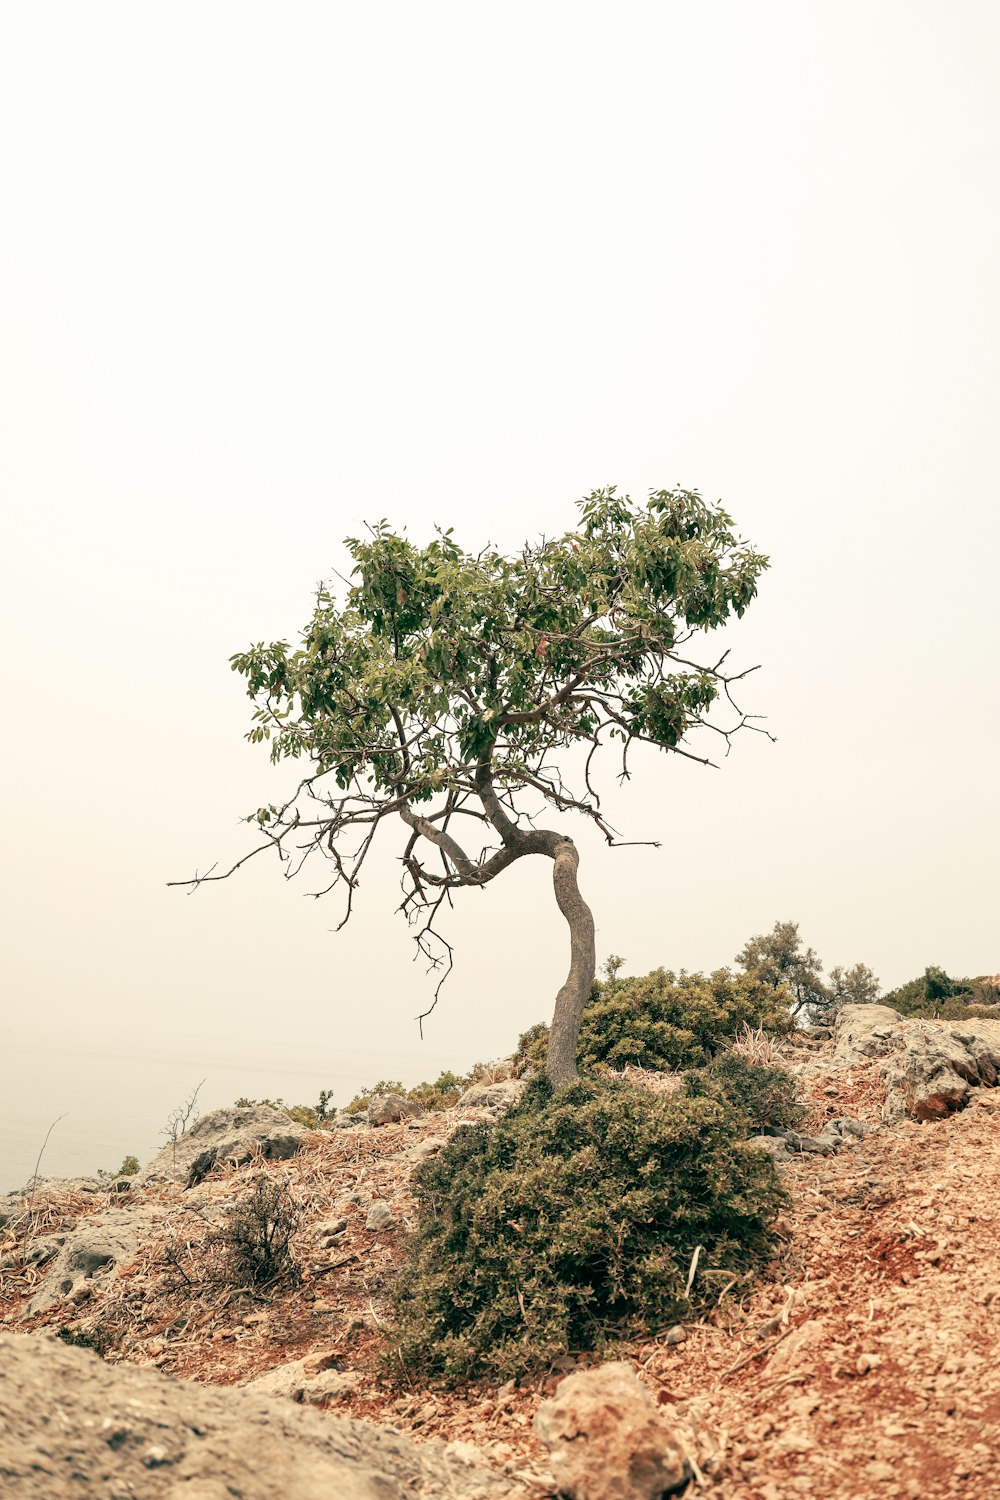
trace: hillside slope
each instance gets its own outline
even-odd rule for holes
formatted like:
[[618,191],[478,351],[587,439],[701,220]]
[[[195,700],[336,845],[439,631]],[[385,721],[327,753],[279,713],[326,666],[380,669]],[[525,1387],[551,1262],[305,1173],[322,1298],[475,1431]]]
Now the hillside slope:
[[[833,1156],[802,1153],[781,1163],[794,1202],[782,1225],[782,1251],[746,1299],[725,1302],[706,1323],[617,1352],[634,1367],[660,1404],[689,1411],[717,1434],[724,1459],[704,1480],[705,1492],[732,1500],[781,1500],[801,1493],[837,1500],[983,1494],[1000,1461],[1000,1249],[994,1221],[1000,1194],[1000,1092],[973,1080],[965,1088],[963,1109],[923,1123],[900,1119],[885,1090],[900,1074],[899,1039],[891,1038],[872,1058],[829,1042],[793,1051],[815,1133],[836,1116],[860,1119],[871,1129]],[[482,1116],[469,1107],[399,1123],[308,1134],[297,1154],[280,1161],[215,1166],[197,1187],[153,1180],[133,1191],[130,1207],[83,1184],[49,1184],[31,1205],[31,1241],[58,1255],[57,1237],[114,1231],[122,1242],[116,1267],[78,1275],[68,1297],[42,1306],[47,1266],[24,1256],[25,1220],[8,1203],[0,1297],[7,1330],[65,1330],[103,1348],[108,1361],[141,1364],[209,1385],[236,1385],[265,1377],[262,1386],[331,1412],[387,1424],[415,1439],[475,1444],[482,1461],[514,1492],[550,1493],[546,1454],[532,1432],[534,1414],[575,1360],[535,1384],[435,1393],[377,1373],[387,1289],[414,1213],[409,1174],[463,1120]],[[302,1283],[273,1294],[239,1295],[202,1279],[212,1259],[206,1240],[224,1208],[260,1174],[287,1182],[306,1210],[295,1244],[306,1271]],[[131,1245],[118,1231],[130,1217],[137,1234]],[[940,1037],[951,1047],[953,1031],[941,1024]],[[926,1039],[940,1023],[920,1023]]]

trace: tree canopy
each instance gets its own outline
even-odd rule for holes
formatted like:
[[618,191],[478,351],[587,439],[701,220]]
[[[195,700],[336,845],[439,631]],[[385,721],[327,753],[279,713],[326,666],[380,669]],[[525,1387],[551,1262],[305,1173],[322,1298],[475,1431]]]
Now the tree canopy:
[[778,921],[770,933],[756,935],[747,942],[734,961],[746,972],[789,996],[791,1015],[803,1013],[815,1022],[831,1016],[844,1004],[875,1003],[880,993],[879,981],[869,966],[858,962],[850,967],[836,966],[830,970],[829,979],[824,981],[822,961],[812,947],[804,947],[797,923]]
[[450,948],[434,924],[442,905],[459,886],[483,886],[524,855],[538,853],[553,859],[556,896],[571,931],[571,973],[557,1003],[552,1044],[562,1057],[561,1081],[571,1076],[579,1013],[594,978],[593,921],[576,885],[577,853],[571,838],[536,826],[541,807],[588,818],[611,844],[619,841],[602,812],[599,782],[603,758],[613,750],[619,776],[629,777],[629,751],[636,742],[709,763],[711,758],[687,738],[698,727],[715,734],[724,752],[738,729],[755,727],[733,700],[733,685],[747,673],[729,673],[725,655],[704,658],[701,637],[748,607],[768,560],[734,533],[731,516],[690,489],[660,490],[639,504],[609,486],[582,500],[577,528],[507,556],[492,547],[466,553],[447,529],[422,548],[383,521],[347,543],[355,568],[345,590],[322,585],[299,644],[258,642],[231,658],[255,705],[248,740],[269,742],[272,761],[303,759],[309,766],[288,801],[259,807],[249,817],[265,840],[233,868],[267,847],[276,851],[290,876],[316,858],[328,868],[316,894],[342,889],[346,921],[378,828],[401,821],[402,909],[415,925],[418,946],[432,962],[450,966]]

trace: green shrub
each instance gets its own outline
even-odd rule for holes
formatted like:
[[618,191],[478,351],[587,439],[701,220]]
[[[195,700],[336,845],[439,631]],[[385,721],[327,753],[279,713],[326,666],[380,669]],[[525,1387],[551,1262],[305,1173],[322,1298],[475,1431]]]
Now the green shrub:
[[922,1016],[945,1019],[961,1019],[968,1015],[970,1004],[981,1003],[983,996],[979,981],[953,979],[937,966],[929,966],[922,975],[886,994],[881,1002],[907,1016]]
[[58,1329],[56,1337],[69,1346],[88,1349],[104,1360],[120,1341],[121,1331],[107,1320],[99,1318],[87,1324],[81,1324],[74,1327],[64,1326]]
[[430,1112],[438,1112],[451,1108],[457,1101],[467,1084],[467,1078],[447,1070],[442,1072],[434,1083],[423,1082],[407,1092],[407,1096],[424,1110]]
[[765,1127],[788,1128],[798,1123],[805,1111],[798,1097],[798,1085],[794,1076],[783,1068],[752,1063],[736,1053],[725,1053],[715,1059],[703,1070],[688,1075],[683,1086],[688,1097],[710,1096],[721,1099],[743,1120],[743,1135],[759,1134]]
[[337,1111],[332,1102],[332,1090],[321,1090],[317,1106],[294,1105],[289,1107],[282,1098],[263,1097],[258,1099],[241,1096],[234,1101],[235,1107],[244,1108],[263,1106],[281,1111],[291,1120],[308,1128],[315,1129],[329,1128],[329,1123],[336,1115]]
[[400,1081],[381,1080],[371,1086],[362,1088],[359,1092],[343,1109],[344,1115],[352,1115],[362,1113],[367,1110],[370,1099],[377,1094],[397,1093],[405,1095],[406,1091]]
[[469,1076],[458,1075],[446,1070],[433,1082],[423,1082],[407,1090],[400,1081],[381,1080],[373,1085],[363,1088],[344,1108],[344,1114],[351,1115],[365,1112],[373,1095],[395,1093],[411,1100],[426,1112],[438,1112],[451,1108],[470,1081]]
[[[788,996],[752,974],[735,974],[724,968],[709,975],[676,973],[661,968],[645,976],[599,982],[582,1014],[577,1064],[585,1074],[605,1069],[619,1070],[629,1064],[662,1071],[701,1066],[735,1039],[744,1026],[785,1033],[794,1027],[788,1012]],[[516,1061],[519,1067],[544,1067],[549,1027],[538,1024],[520,1037]]]
[[953,979],[937,966],[931,966],[919,977],[901,986],[885,996],[883,1002],[905,1015],[926,1016],[950,1020],[960,1020],[970,1017],[996,1017],[1000,993],[1000,981],[997,976],[986,975]]
[[[553,1096],[544,1078],[532,1084],[523,1101],[495,1123],[465,1126],[413,1176],[420,1217],[406,1266],[394,1286],[393,1362],[448,1381],[485,1376],[503,1379],[546,1365],[562,1353],[599,1347],[613,1339],[652,1332],[712,1302],[727,1284],[742,1282],[773,1247],[772,1222],[786,1200],[772,1159],[743,1141],[744,1121],[719,1097],[661,1096],[620,1081],[578,1080]],[[685,1287],[696,1247],[702,1247],[690,1296]]]
[[120,1167],[114,1172],[98,1168],[97,1177],[103,1181],[111,1181],[123,1177],[131,1177],[139,1172],[141,1164],[136,1156],[131,1154],[124,1157]]

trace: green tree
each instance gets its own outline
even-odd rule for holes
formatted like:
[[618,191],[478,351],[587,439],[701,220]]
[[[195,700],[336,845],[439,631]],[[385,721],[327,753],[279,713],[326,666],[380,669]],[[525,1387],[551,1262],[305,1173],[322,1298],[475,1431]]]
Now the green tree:
[[838,1007],[845,1004],[868,1004],[877,1002],[880,994],[880,982],[870,967],[862,963],[858,963],[846,969],[840,966],[836,966],[830,970],[828,986],[833,1006]]
[[822,979],[822,965],[816,952],[810,947],[804,947],[797,923],[778,921],[770,933],[753,936],[736,957],[737,964],[774,988],[784,987],[792,996],[791,1011],[794,1016],[805,1010],[815,1011],[824,1008],[829,998],[829,992]]
[[784,988],[792,996],[790,1008],[793,1017],[803,1013],[813,1020],[819,1020],[848,1003],[871,1003],[878,999],[880,987],[878,979],[868,966],[858,963],[847,969],[840,966],[831,969],[828,982],[823,979],[823,965],[814,949],[804,946],[797,923],[778,921],[770,933],[753,936],[736,957],[736,962],[748,973],[777,989]]
[[[582,500],[578,529],[508,556],[491,549],[465,553],[447,530],[422,549],[381,521],[364,539],[348,539],[355,577],[341,600],[323,585],[299,646],[261,642],[231,658],[256,706],[248,740],[270,742],[272,761],[301,758],[309,767],[289,801],[261,807],[249,816],[265,840],[229,870],[177,884],[225,878],[259,851],[273,849],[290,875],[314,859],[329,862],[321,892],[341,888],[348,920],[363,865],[381,826],[402,825],[402,910],[415,926],[418,949],[447,974],[452,951],[435,924],[443,907],[461,887],[481,888],[526,855],[552,860],[555,898],[570,930],[571,968],[555,1002],[546,1068],[554,1086],[573,1079],[580,1012],[592,989],[595,966],[593,917],[578,888],[578,847],[564,832],[536,826],[540,807],[589,818],[611,845],[618,841],[603,815],[596,778],[602,753],[615,748],[625,778],[636,741],[711,764],[689,735],[702,728],[727,748],[735,732],[753,726],[733,701],[734,684],[747,673],[728,672],[725,655],[701,660],[702,636],[747,609],[767,560],[733,533],[730,515],[688,490],[658,491],[638,505],[611,487]],[[563,779],[579,764],[578,783]]]
[[903,1014],[949,1019],[960,1019],[968,1013],[968,1007],[980,1000],[981,991],[977,994],[976,981],[952,979],[941,967],[932,965],[925,969],[924,974],[888,993],[884,998],[884,1003]]

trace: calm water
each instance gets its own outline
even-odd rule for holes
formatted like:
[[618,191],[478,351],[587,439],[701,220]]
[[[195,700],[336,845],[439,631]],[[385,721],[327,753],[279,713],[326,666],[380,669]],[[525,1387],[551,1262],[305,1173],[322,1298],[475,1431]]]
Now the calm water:
[[[193,1056],[162,1057],[100,1054],[8,1043],[4,1049],[4,1075],[0,1098],[0,1193],[22,1187],[31,1175],[48,1128],[58,1115],[66,1115],[53,1129],[39,1169],[41,1176],[93,1175],[98,1169],[115,1170],[126,1155],[135,1154],[144,1165],[166,1142],[162,1133],[172,1112],[183,1103],[203,1078],[197,1109],[203,1114],[241,1097],[283,1097],[288,1104],[315,1104],[322,1088],[333,1088],[335,1103],[344,1105],[362,1086],[386,1074],[386,1056],[354,1057],[348,1066],[320,1071],[257,1059],[245,1063]],[[432,1069],[437,1059],[427,1056],[426,1063]]]

